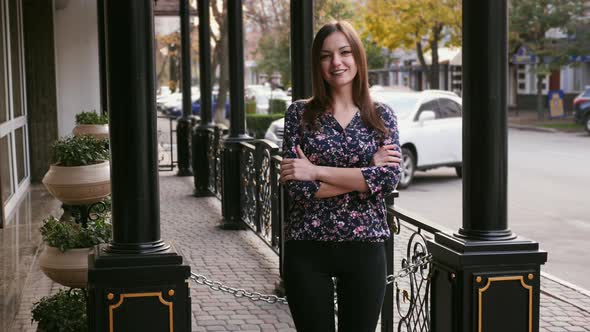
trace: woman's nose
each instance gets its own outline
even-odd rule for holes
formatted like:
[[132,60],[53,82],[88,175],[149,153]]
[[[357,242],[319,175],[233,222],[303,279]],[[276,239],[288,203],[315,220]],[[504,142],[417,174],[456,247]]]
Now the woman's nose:
[[339,55],[334,55],[332,58],[332,65],[339,65],[341,63],[341,59]]

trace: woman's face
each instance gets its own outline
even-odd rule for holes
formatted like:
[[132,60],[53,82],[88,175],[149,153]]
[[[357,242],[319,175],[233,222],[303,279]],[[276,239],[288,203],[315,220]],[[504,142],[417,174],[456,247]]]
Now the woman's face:
[[324,40],[320,55],[320,60],[323,79],[333,88],[337,88],[352,84],[353,81],[357,73],[357,66],[353,55],[351,46],[343,32],[337,31],[332,33]]

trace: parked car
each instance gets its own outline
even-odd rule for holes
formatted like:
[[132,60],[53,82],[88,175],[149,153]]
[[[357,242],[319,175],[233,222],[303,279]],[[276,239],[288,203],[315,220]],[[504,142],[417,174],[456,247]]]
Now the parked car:
[[575,119],[576,123],[580,123],[583,124],[587,132],[590,134],[590,100],[588,100],[588,101],[580,103],[577,104],[575,108]]
[[574,110],[577,110],[577,106],[581,104],[586,102],[590,102],[590,86],[586,86],[584,90],[578,95],[574,98],[573,102],[573,106]]
[[[390,106],[397,115],[403,159],[402,168],[402,176],[398,188],[402,189],[408,187],[412,181],[416,171],[424,171],[444,166],[454,167],[458,176],[462,176],[462,99],[454,93],[448,91],[434,90],[428,90],[420,92],[409,92],[392,89],[382,88],[371,92],[372,98],[376,101],[382,102]],[[264,137],[281,146],[284,128],[284,117],[271,123]]]
[[[175,106],[173,106],[164,111],[165,114],[172,117],[178,117],[182,116],[182,104]],[[193,101],[191,105],[192,114],[200,116],[201,107],[200,106],[200,98]],[[229,118],[230,107],[229,100],[229,95],[225,102],[225,118]],[[217,95],[214,91],[213,95],[212,106],[212,112],[215,112],[216,107],[217,103]]]

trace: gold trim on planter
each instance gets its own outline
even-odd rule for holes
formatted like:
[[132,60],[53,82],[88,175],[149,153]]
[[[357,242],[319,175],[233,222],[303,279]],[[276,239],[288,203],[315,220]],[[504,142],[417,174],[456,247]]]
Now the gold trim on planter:
[[533,286],[527,285],[524,280],[524,276],[510,276],[506,277],[490,277],[485,287],[479,289],[478,308],[478,332],[482,332],[482,296],[485,291],[490,287],[493,281],[520,281],[523,288],[527,289],[529,292],[529,325],[528,332],[532,332],[532,313],[533,291]]
[[166,301],[162,296],[162,292],[152,292],[148,293],[129,293],[121,294],[118,302],[114,304],[109,305],[109,324],[110,332],[114,332],[113,310],[119,307],[123,304],[125,298],[149,297],[157,296],[160,302],[164,305],[169,307],[169,324],[170,328],[169,331],[173,332],[173,302]]

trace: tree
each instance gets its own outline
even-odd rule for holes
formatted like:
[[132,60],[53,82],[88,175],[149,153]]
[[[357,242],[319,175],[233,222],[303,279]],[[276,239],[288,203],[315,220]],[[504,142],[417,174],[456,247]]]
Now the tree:
[[[430,87],[434,89],[439,88],[439,67],[438,48],[443,40],[450,46],[459,45],[461,37],[462,15],[461,0],[368,0],[364,16],[364,22],[365,28],[371,39],[379,45],[392,50],[397,48],[416,49],[418,59],[423,69],[429,72]],[[432,51],[432,59],[429,71],[423,54],[428,50]]]
[[[583,0],[510,0],[510,26],[509,38],[512,51],[518,46],[527,46],[536,56],[537,62],[533,64],[533,70],[537,77],[537,110],[539,119],[544,119],[544,105],[542,92],[543,88],[543,79],[554,71],[559,70],[570,61],[570,55],[582,55],[582,51],[588,47],[581,44],[588,39],[578,36],[572,38],[582,12]],[[550,37],[564,33],[564,38]]]
[[217,123],[223,123],[227,124],[227,120],[225,118],[225,106],[229,89],[229,51],[227,21],[227,0],[215,1],[212,4],[213,17],[219,29],[217,36],[211,29],[211,37],[215,45],[212,54],[212,72],[215,73],[219,67],[219,87],[217,101],[214,116],[214,121]]

